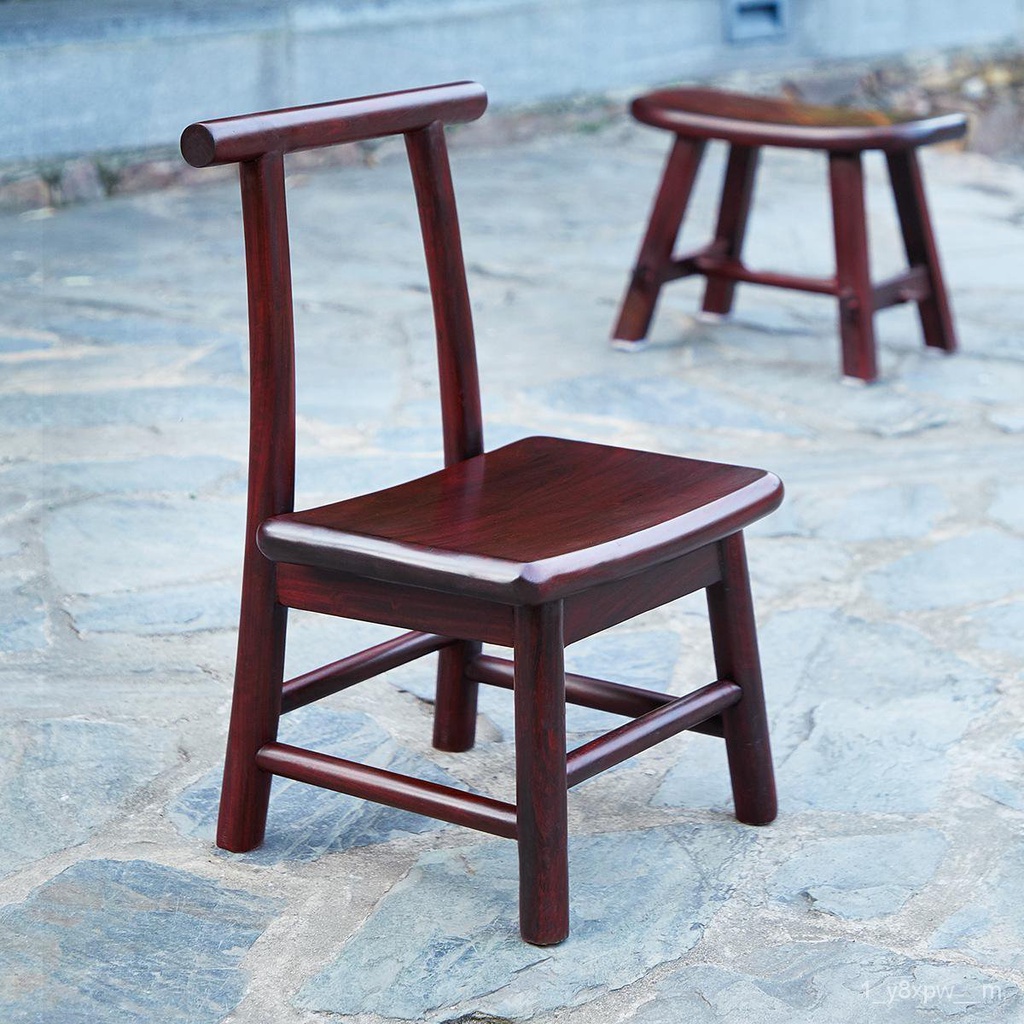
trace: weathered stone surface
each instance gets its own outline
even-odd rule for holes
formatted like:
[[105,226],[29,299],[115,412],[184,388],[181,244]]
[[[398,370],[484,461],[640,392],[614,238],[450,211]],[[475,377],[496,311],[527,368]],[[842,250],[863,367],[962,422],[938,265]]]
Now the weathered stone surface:
[[145,861],[89,860],[76,864],[34,890],[22,903],[0,909],[4,941],[0,949],[0,1017],[15,1024],[149,1024],[215,1024],[235,1007],[244,993],[248,975],[240,966],[245,954],[275,916],[279,902],[221,886],[200,876]]
[[1024,534],[1024,483],[1016,482],[1009,482],[1002,485],[989,510],[990,517],[1012,530]]
[[882,1020],[896,1024],[915,1024],[927,1020],[960,1020],[974,1024],[1005,1024],[1020,1010],[1023,996],[1019,987],[971,966],[913,959],[892,951],[857,942],[834,940],[823,942],[796,942],[760,950],[723,967],[707,964],[686,966],[673,973],[657,986],[653,1000],[643,1004],[629,1019],[631,1024],[675,1024],[683,1020],[730,1022],[756,1021],[760,1024],[870,1024]]
[[[812,808],[854,811],[920,811],[936,807],[949,772],[947,753],[975,716],[991,704],[996,682],[975,667],[938,648],[913,629],[886,623],[871,623],[826,610],[813,609],[781,614],[762,626],[761,641],[768,706],[781,807],[790,811]],[[677,764],[668,772],[653,799],[655,805],[729,809],[732,802],[721,741],[690,735]]]
[[935,394],[947,399],[986,405],[1004,404],[1017,405],[1024,390],[1024,367],[1005,362],[997,367],[985,362],[960,357],[956,359],[931,360],[901,375],[901,386],[913,391]]
[[[385,842],[397,836],[425,832],[444,827],[442,823],[425,817],[276,777],[273,786],[266,837],[262,846],[245,857],[263,865],[285,861],[311,861],[327,853]],[[282,719],[280,742],[291,743],[448,786],[458,786],[457,782],[431,762],[400,747],[374,720],[359,712],[339,713],[310,705]],[[221,788],[221,771],[219,767],[185,790],[168,808],[167,815],[184,834],[207,840],[213,840]]]
[[948,848],[942,833],[932,829],[919,829],[908,832],[860,835],[821,840],[807,845],[780,868],[768,883],[768,892],[781,901],[847,919],[867,919],[896,913],[912,895],[931,880]]
[[161,422],[206,421],[235,418],[244,423],[247,409],[247,397],[241,390],[207,387],[164,387],[74,393],[5,395],[0,407],[0,428],[12,429],[83,428],[111,425],[147,426]]
[[871,596],[889,608],[902,611],[916,611],[970,604],[1002,598],[1024,589],[1024,540],[1004,535],[993,530],[979,530],[970,534],[941,541],[932,547],[914,552],[867,576],[866,585]]
[[[45,648],[48,643],[47,631],[48,617],[44,602],[16,584],[0,580],[0,653],[12,654]],[[20,544],[9,553],[15,553]]]
[[1021,881],[1024,877],[1024,845],[1014,841],[984,878],[982,887],[968,901],[959,896],[958,902],[963,902],[962,908],[953,913],[937,930],[931,941],[931,947],[939,949],[952,949],[967,953],[984,966],[1001,966],[1020,970],[1024,965],[1024,906],[1020,899]]
[[245,343],[245,336],[230,335],[201,323],[196,323],[171,317],[121,311],[115,314],[87,309],[53,314],[45,320],[47,328],[67,339],[84,339],[105,345],[158,346],[179,346],[189,348],[229,343],[239,350]]
[[53,577],[67,594],[105,594],[180,583],[218,576],[234,576],[239,570],[240,539],[244,534],[244,510],[241,501],[131,500],[124,498],[102,498],[56,509],[45,522],[44,539]]
[[1010,407],[993,411],[989,415],[989,419],[993,424],[1006,433],[1011,434],[1024,433],[1024,414],[1016,412]]
[[778,765],[780,805],[788,809],[825,809],[858,812],[922,812],[938,808],[949,773],[948,751],[962,737],[971,716],[958,710],[951,701],[934,697],[916,697],[878,707],[851,700],[824,701],[809,714],[808,738]]
[[238,583],[214,583],[174,586],[149,591],[133,591],[84,597],[74,596],[68,599],[65,606],[72,616],[75,628],[80,633],[121,633],[137,635],[181,634],[207,630],[234,629],[238,622],[240,592]]
[[968,620],[978,639],[979,645],[984,649],[1004,652],[1010,655],[1024,658],[1024,602],[1017,601],[1006,604],[981,609],[973,613]]
[[7,754],[0,762],[0,819],[5,823],[0,835],[0,876],[56,851],[81,843],[120,813],[132,794],[174,763],[173,735],[163,728],[93,720],[57,719],[31,722],[13,722],[0,728],[0,742]]
[[560,946],[540,949],[520,942],[517,925],[517,862],[513,845],[492,843],[426,854],[382,902],[336,960],[301,989],[295,1002],[304,1009],[343,1014],[370,1013],[406,1020],[449,1020],[474,1013],[519,1020],[582,1003],[635,981],[655,965],[676,959],[698,942],[706,924],[730,888],[735,862],[751,843],[750,832],[740,827],[692,825],[572,839],[569,843],[573,891],[570,938]]
[[33,494],[44,495],[73,493],[103,495],[138,492],[143,493],[168,493],[197,492],[244,472],[241,465],[228,459],[214,456],[174,457],[156,455],[145,458],[120,461],[95,461],[68,463],[19,465],[0,475],[0,488],[30,489]]
[[846,547],[834,542],[803,537],[783,536],[759,541],[750,553],[749,569],[755,595],[760,599],[771,599],[796,592],[813,593],[825,584],[845,579],[850,570],[851,556]]
[[802,437],[806,431],[775,414],[763,413],[734,399],[689,385],[670,377],[624,377],[592,376],[565,380],[533,389],[529,396],[547,407],[563,412],[588,414],[663,426],[749,431]]
[[1024,811],[1024,739],[1018,739],[1010,744],[997,774],[991,774],[987,771],[980,775],[972,784],[972,788],[997,803],[1018,811]]
[[801,536],[855,542],[900,539],[914,539],[928,536],[936,524],[950,512],[950,504],[943,490],[936,485],[920,483],[888,485],[844,492],[833,487],[811,491],[791,488],[781,508],[753,526],[750,533],[772,537]]

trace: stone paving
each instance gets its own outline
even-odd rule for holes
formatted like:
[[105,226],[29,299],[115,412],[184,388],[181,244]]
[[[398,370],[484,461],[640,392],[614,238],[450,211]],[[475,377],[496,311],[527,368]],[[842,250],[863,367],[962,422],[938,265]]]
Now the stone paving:
[[[799,1022],[1024,1021],[1024,739],[1024,302],[1024,171],[953,151],[928,153],[929,187],[964,346],[953,359],[924,351],[911,309],[880,314],[882,382],[869,388],[840,381],[833,305],[818,297],[742,288],[733,321],[699,322],[695,282],[668,289],[646,351],[614,352],[606,340],[666,148],[658,134],[619,122],[488,150],[457,146],[454,163],[475,304],[490,445],[538,431],[769,467],[787,482],[787,504],[752,531],[749,543],[780,789],[781,816],[765,829],[733,821],[722,744],[704,735],[680,736],[571,793],[573,937],[545,951],[518,942],[512,844],[290,783],[275,786],[266,847],[247,856],[224,855],[211,842],[230,691],[244,505],[245,306],[237,191],[231,183],[123,198],[0,221],[0,453],[0,667],[4,698],[0,783],[0,1021],[310,1024],[315,1021]],[[440,460],[429,306],[407,173],[398,147],[386,145],[374,167],[295,173],[291,183],[300,379],[300,502],[322,502],[434,469]],[[423,661],[298,713],[285,723],[289,739],[510,799],[510,695],[487,693],[476,751],[456,757],[430,749],[431,664]],[[571,668],[679,693],[712,678],[702,601],[692,597],[569,650]],[[822,273],[831,266],[824,165],[815,154],[767,154],[751,230],[749,262]],[[303,671],[388,635],[381,627],[293,616],[289,672]],[[871,163],[869,208],[879,276],[898,267],[901,250],[880,164]],[[721,155],[715,153],[696,200],[694,237],[711,222]],[[571,712],[570,733],[589,736],[616,720],[599,712]]]

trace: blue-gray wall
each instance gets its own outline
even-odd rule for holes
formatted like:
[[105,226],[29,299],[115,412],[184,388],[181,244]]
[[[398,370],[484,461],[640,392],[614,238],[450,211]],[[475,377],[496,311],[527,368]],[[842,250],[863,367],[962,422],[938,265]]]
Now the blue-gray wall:
[[788,33],[782,41],[729,44],[723,12],[731,0],[245,0],[180,0],[172,10],[155,0],[18,0],[0,3],[0,162],[161,145],[174,142],[182,126],[194,119],[463,78],[476,78],[486,85],[496,106],[633,88],[744,67],[763,69],[812,60],[873,57],[906,51],[1021,41],[1024,36],[1024,0],[788,0]]

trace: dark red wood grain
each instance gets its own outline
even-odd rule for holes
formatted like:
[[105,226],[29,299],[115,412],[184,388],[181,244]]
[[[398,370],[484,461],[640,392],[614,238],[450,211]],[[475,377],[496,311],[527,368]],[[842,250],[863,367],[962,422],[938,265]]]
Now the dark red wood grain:
[[[762,470],[537,436],[485,453],[472,321],[443,123],[479,117],[487,100],[478,85],[460,84],[203,123],[186,130],[182,149],[194,164],[240,161],[250,314],[251,408],[248,512],[238,656],[218,836],[221,847],[249,850],[263,837],[271,777],[275,774],[518,840],[520,861],[520,926],[524,939],[543,946],[568,935],[567,786],[582,779],[686,727],[726,736],[738,813],[746,820],[766,820],[766,788],[773,786],[741,531],[781,502],[781,482]],[[436,330],[445,468],[417,480],[315,509],[293,511],[295,444],[294,351],[283,153],[388,133],[404,133],[420,218]],[[443,750],[465,750],[474,743],[477,688],[481,679],[514,689],[517,802],[513,805],[275,741],[280,715],[433,651],[439,651],[433,744]],[[564,673],[564,645],[699,589],[708,589],[720,681],[678,698]],[[414,631],[283,682],[286,610],[291,607],[397,626]],[[566,697],[577,702],[627,714],[636,720],[566,758]],[[718,243],[720,259],[738,259],[745,215],[722,209]],[[675,149],[672,181],[691,185],[703,143],[687,142]],[[753,155],[736,158],[730,195],[748,187]],[[670,255],[678,220],[655,230],[653,252]],[[481,641],[513,648],[511,664],[481,657]]]
[[268,111],[195,123],[186,128],[181,137],[181,151],[186,161],[197,167],[250,161],[268,153],[285,153],[417,131],[435,123],[448,124],[472,121],[480,117],[486,108],[487,98],[484,89],[475,82],[457,82],[428,88],[386,93],[334,102]]
[[366,650],[308,672],[285,682],[282,688],[281,714],[290,712],[431,653],[456,645],[458,641],[432,634],[413,631],[384,642]]
[[968,123],[964,114],[954,113],[925,118],[905,112],[816,105],[783,99],[742,94],[710,89],[670,88],[646,94],[634,100],[631,110],[637,120],[694,139],[722,139],[741,146],[777,146],[835,151],[858,152],[869,149],[899,150],[963,137]]
[[514,806],[500,801],[313,751],[275,742],[266,745],[257,752],[256,762],[263,771],[376,802],[473,828],[514,840],[517,836],[516,810]]
[[271,779],[255,765],[255,753],[261,746],[276,739],[281,702],[287,610],[275,601],[275,568],[260,554],[255,541],[257,529],[267,518],[293,509],[294,485],[295,405],[294,350],[290,264],[283,159],[276,153],[240,166],[248,293],[250,336],[250,407],[249,478],[241,607],[234,693],[217,836],[218,846],[240,853],[257,846],[263,839]]
[[565,721],[565,685],[561,602],[522,607],[516,610],[515,635],[515,691],[516,795],[520,873],[520,928],[524,939],[539,946],[561,942],[569,933],[567,786]]
[[[663,284],[697,274],[707,278],[703,311],[721,315],[730,313],[738,281],[838,296],[843,373],[871,382],[878,374],[874,326],[875,311],[907,301],[917,302],[926,344],[952,353],[956,348],[956,339],[915,148],[963,136],[967,121],[960,113],[922,119],[906,113],[821,106],[705,89],[676,88],[660,90],[638,97],[631,106],[637,120],[674,133],[673,144],[612,337],[629,348],[645,339]],[[751,269],[742,262],[741,251],[750,210],[755,169],[760,146],[815,149],[828,153],[837,272],[830,279]],[[907,276],[875,284],[871,283],[861,153],[875,148],[885,153],[908,258]],[[704,146],[710,138],[724,140],[731,145],[713,242],[683,256],[673,255]]]
[[957,341],[953,319],[940,265],[938,250],[930,220],[919,163],[915,151],[887,154],[887,164],[909,263],[927,275],[929,286],[928,292],[913,300],[917,302],[926,345],[949,352],[957,351]]
[[[730,147],[729,156],[720,199],[718,219],[709,254],[727,264],[740,262],[751,206],[759,149],[735,144]],[[726,316],[732,309],[736,279],[718,275],[707,275],[707,283],[702,304],[703,312]]]
[[739,532],[718,545],[722,563],[722,581],[706,590],[718,679],[735,682],[742,690],[742,698],[721,713],[736,815],[740,821],[754,825],[768,824],[777,816],[777,802],[754,616],[743,536]]
[[567,758],[567,784],[572,787],[668,738],[718,716],[742,697],[742,691],[736,684],[729,682],[714,682],[673,700],[571,751]]
[[420,479],[344,501],[268,520],[260,530],[260,548],[268,558],[509,603],[541,603],[632,574],[705,545],[769,512],[782,500],[779,479],[765,471],[547,437],[523,439]]

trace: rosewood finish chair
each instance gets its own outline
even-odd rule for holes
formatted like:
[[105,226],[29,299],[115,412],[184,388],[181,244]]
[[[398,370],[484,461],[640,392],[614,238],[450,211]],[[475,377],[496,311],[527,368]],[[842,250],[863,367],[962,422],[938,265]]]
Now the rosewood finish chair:
[[[686,728],[725,737],[737,818],[755,825],[774,819],[776,802],[742,530],[782,501],[779,479],[758,470],[545,437],[531,437],[485,453],[470,309],[443,125],[477,119],[486,107],[486,94],[476,83],[456,84],[192,124],[182,135],[182,153],[194,166],[239,163],[250,311],[251,411],[248,513],[236,675],[217,839],[225,850],[248,851],[263,839],[273,774],[443,819],[518,841],[521,872],[520,924],[523,937],[534,944],[556,944],[568,934],[567,788]],[[396,134],[404,135],[422,227],[437,335],[445,468],[423,478],[323,507],[293,512],[294,436],[294,349],[284,165],[286,152]],[[514,689],[517,799],[515,805],[277,742],[278,716],[436,650],[439,654],[434,745],[460,752],[474,745],[478,683]],[[563,646],[700,588],[707,589],[717,679],[681,698],[563,672]],[[288,607],[403,627],[411,632],[286,682],[282,678]],[[565,701],[620,714],[634,720],[566,754]],[[513,648],[514,662],[481,655],[481,641]]]
[[[869,382],[878,377],[873,317],[879,309],[910,301],[917,302],[926,345],[951,353],[958,347],[916,153],[920,146],[961,137],[967,129],[964,115],[952,114],[922,119],[912,115],[812,105],[704,89],[676,88],[653,92],[637,98],[630,107],[636,120],[673,133],[675,138],[612,338],[637,344],[646,337],[661,288],[668,281],[699,274],[707,279],[702,308],[708,314],[725,315],[731,311],[736,284],[746,282],[837,296],[843,373]],[[828,154],[837,267],[833,277],[818,278],[749,269],[741,259],[760,147],[766,146],[821,150]],[[861,154],[868,149],[885,153],[909,266],[907,271],[875,285],[871,282]],[[730,146],[715,236],[707,246],[677,257],[674,249],[707,140],[725,140]]]

